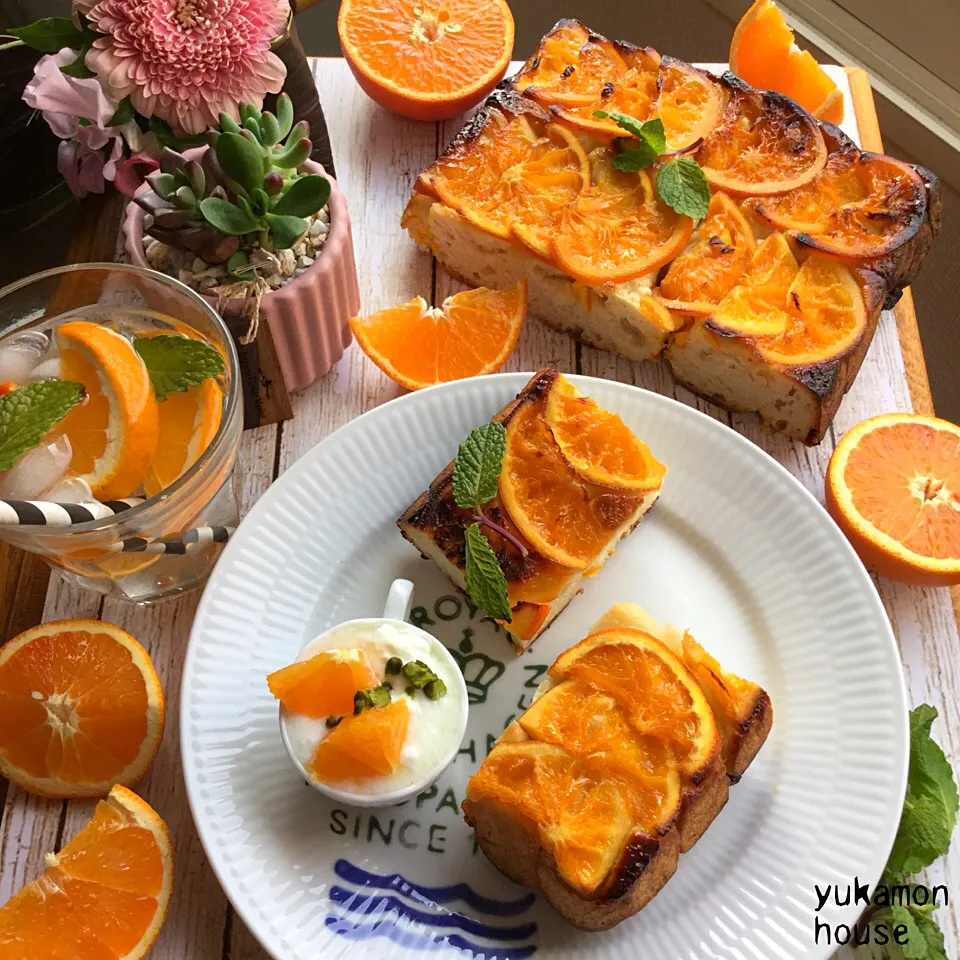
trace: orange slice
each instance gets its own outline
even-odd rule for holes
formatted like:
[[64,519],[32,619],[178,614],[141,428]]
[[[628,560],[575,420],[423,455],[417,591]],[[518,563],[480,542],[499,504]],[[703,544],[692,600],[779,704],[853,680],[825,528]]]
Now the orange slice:
[[881,256],[901,246],[918,232],[926,212],[926,187],[915,169],[893,158],[854,150],[832,154],[822,172],[808,184],[783,195],[749,199],[744,204],[776,228],[787,231],[802,244],[838,256],[860,258]]
[[649,173],[645,170],[635,173],[622,172],[612,166],[612,151],[604,148],[592,152],[592,185],[571,204],[559,212],[552,250],[557,263],[566,272],[581,282],[590,285],[622,282],[646,275],[673,259],[686,245],[692,232],[692,220],[673,211],[656,194]]
[[592,487],[576,472],[564,456],[544,418],[543,400],[522,407],[511,419],[507,427],[507,444],[499,481],[500,499],[510,518],[530,545],[549,560],[574,569],[584,569],[593,562],[637,508],[638,498],[625,492]]
[[106,622],[78,619],[49,622],[22,633],[0,649],[0,773],[32,793],[55,797],[89,797],[106,795],[114,784],[132,785],[146,773],[155,757],[163,735],[164,701],[161,685],[148,654],[132,636]]
[[506,362],[515,347],[527,310],[526,280],[516,286],[500,291],[482,288],[464,291],[447,298],[439,308],[430,308],[421,297],[364,318],[356,317],[349,322],[361,350],[389,377],[408,389],[414,390],[444,382],[495,372]]
[[345,717],[319,744],[307,769],[320,781],[326,783],[337,783],[349,780],[362,780],[393,773],[398,766],[409,722],[409,708],[405,698],[392,701],[385,706],[366,709],[358,715]]
[[363,651],[354,649],[324,651],[304,661],[298,661],[268,675],[267,680],[270,691],[292,713],[318,719],[333,715],[340,716],[352,713],[354,706],[354,697],[357,692],[377,685],[380,680]]
[[716,80],[686,63],[664,56],[660,69],[658,83],[659,93],[653,112],[664,124],[668,150],[676,152],[687,150],[700,142],[717,127],[721,120],[724,109],[724,97],[722,89]]
[[794,35],[773,0],[756,0],[738,24],[732,39],[729,56],[730,69],[752,86],[765,90],[775,90],[795,100],[815,117],[836,124],[842,123],[844,115],[842,92],[809,52],[802,51],[796,46]]
[[960,583],[960,427],[938,418],[901,413],[876,416],[857,425],[840,440],[831,458],[826,477],[826,507],[867,567],[892,579],[925,586],[948,586]]
[[520,743],[502,743],[495,746],[467,786],[467,803],[487,800],[512,806],[537,829],[542,844],[553,856],[559,873],[573,888],[587,895],[595,891],[616,863],[633,829],[631,812],[627,799],[617,785],[565,750],[548,744],[529,741]]
[[140,960],[150,951],[164,923],[173,885],[173,848],[167,825],[145,801],[119,784],[97,806],[92,819],[56,854],[47,854],[47,871],[27,884],[0,908],[0,954],[5,958],[92,960]]
[[744,274],[756,249],[753,231],[737,205],[725,193],[717,192],[712,195],[707,215],[687,249],[671,263],[656,292],[670,310],[685,314],[707,316]]
[[734,86],[722,122],[705,140],[697,154],[698,161],[712,187],[736,194],[769,195],[796,189],[811,181],[824,167],[827,157],[827,148],[817,122],[790,100],[778,95]]
[[149,473],[143,483],[147,496],[154,496],[169,486],[193,465],[206,450],[216,435],[220,425],[223,406],[223,391],[215,379],[207,379],[197,386],[190,387],[186,392],[170,394],[158,407],[159,439],[156,455]]
[[87,321],[72,321],[62,324],[56,331],[63,379],[82,383],[87,393],[87,400],[73,409],[57,428],[70,439],[73,452],[69,471],[88,482],[95,497],[102,500],[130,497],[143,482],[154,460],[159,440],[159,419],[158,406],[145,365],[128,340],[106,327]]
[[549,675],[556,680],[574,679],[611,695],[623,710],[636,730],[672,744],[677,753],[681,770],[692,776],[709,766],[719,754],[720,738],[715,719],[700,687],[689,669],[660,641],[639,630],[620,628],[595,633],[563,653],[550,668]]
[[659,489],[667,468],[654,458],[648,447],[640,441],[616,414],[603,410],[592,398],[584,396],[569,382],[564,379],[557,381],[550,391],[545,410],[546,421],[564,457],[579,475],[590,482],[628,491],[646,491]]
[[363,91],[384,108],[413,119],[430,121],[453,118],[483,100],[504,75],[509,64],[514,42],[514,20],[506,0],[452,0],[417,2],[413,0],[341,0],[337,27],[343,54]]

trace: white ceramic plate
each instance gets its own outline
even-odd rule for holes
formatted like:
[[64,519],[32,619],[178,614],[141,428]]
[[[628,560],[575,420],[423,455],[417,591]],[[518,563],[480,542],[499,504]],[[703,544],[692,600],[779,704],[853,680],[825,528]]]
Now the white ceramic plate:
[[[528,376],[510,373],[450,384],[402,397],[358,418],[316,446],[278,480],[250,512],[219,562],[196,616],[185,668],[181,705],[183,768],[198,830],[219,879],[246,924],[277,960],[407,960],[414,957],[573,958],[684,960],[822,960],[833,953],[814,923],[852,923],[861,908],[828,906],[816,916],[815,885],[839,884],[876,883],[889,851],[901,811],[907,767],[907,704],[896,644],[871,580],[821,506],[775,461],[727,427],[676,401],[620,383],[571,376],[579,388],[622,417],[669,467],[659,504],[526,656],[514,658],[505,639],[399,536],[394,520],[450,459],[463,437],[521,390]],[[682,860],[675,876],[646,910],[605,934],[580,934],[558,919],[540,897],[505,880],[477,851],[459,811],[466,781],[506,723],[526,706],[545,668],[614,602],[637,601],[658,618],[689,628],[726,668],[761,683],[772,696],[776,717],[771,737],[706,835]],[[291,661],[306,641],[341,620],[377,614],[394,577],[416,582],[415,618],[461,657],[474,700],[464,748],[434,790],[398,808],[370,812],[336,806],[303,783],[284,752],[265,674]]]

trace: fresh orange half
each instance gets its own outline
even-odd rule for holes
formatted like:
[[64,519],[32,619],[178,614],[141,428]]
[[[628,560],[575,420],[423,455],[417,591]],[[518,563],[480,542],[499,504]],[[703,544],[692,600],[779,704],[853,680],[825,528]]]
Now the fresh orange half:
[[48,622],[22,633],[0,649],[0,773],[32,793],[56,797],[89,797],[106,795],[114,784],[132,785],[146,773],[155,758],[163,734],[164,702],[161,685],[148,654],[134,638],[119,628],[100,621],[79,619]]
[[668,309],[679,313],[704,316],[710,314],[714,308],[745,273],[757,248],[753,231],[735,202],[727,195],[718,191],[711,198],[707,216],[698,229],[687,249],[671,263],[656,291]]
[[0,956],[13,960],[140,960],[150,951],[164,923],[173,885],[173,850],[167,825],[145,801],[119,784],[97,806],[92,818],[58,853],[46,855],[47,871],[27,884],[0,908]]
[[499,481],[500,499],[510,518],[530,545],[549,560],[574,569],[584,569],[593,562],[637,508],[638,498],[634,493],[592,486],[578,474],[566,459],[545,420],[543,400],[523,406],[511,419],[507,427],[507,444]]
[[342,716],[353,712],[355,694],[359,691],[370,689],[378,684],[379,678],[363,652],[355,648],[341,650],[323,651],[304,661],[298,661],[268,675],[267,680],[270,691],[292,713],[318,719],[333,715]]
[[658,489],[667,470],[616,414],[603,410],[592,398],[584,396],[568,380],[560,379],[551,387],[545,410],[546,421],[564,457],[579,475],[590,482],[620,489],[638,492]]
[[422,297],[417,297],[405,304],[382,311],[365,318],[355,317],[349,322],[356,340],[368,357],[389,377],[408,389],[414,390],[444,382],[496,372],[506,361],[515,347],[527,310],[526,280],[501,292],[482,287],[452,295],[438,308],[429,308]]
[[210,378],[184,392],[171,394],[158,406],[159,438],[157,452],[150,470],[143,483],[147,496],[154,496],[169,486],[196,462],[212,442],[220,426],[223,404],[223,392],[216,380]]
[[687,245],[694,224],[690,218],[678,214],[664,203],[655,192],[648,170],[633,173],[620,171],[612,166],[613,152],[605,147],[591,153],[591,186],[577,197],[576,201],[560,211],[556,219],[553,252],[557,264],[566,272],[584,284],[593,285],[622,282],[646,275],[673,259]]
[[347,716],[320,742],[307,768],[320,782],[337,783],[349,780],[362,780],[393,773],[398,766],[411,714],[405,697],[381,707],[370,708],[355,716]]
[[756,0],[744,15],[734,32],[729,55],[730,69],[748,83],[762,90],[775,90],[795,100],[815,117],[838,125],[843,121],[844,113],[842,92],[809,52],[801,51],[796,45],[794,35],[773,0]]
[[70,471],[88,482],[95,497],[102,500],[130,497],[143,482],[153,463],[159,440],[159,415],[158,406],[145,365],[129,341],[119,334],[101,325],[86,321],[73,321],[62,324],[56,331],[63,379],[83,383],[88,399],[73,409],[57,428],[69,438],[73,450]]
[[374,101],[389,110],[411,119],[430,121],[453,118],[483,100],[504,75],[509,64],[514,42],[514,20],[506,0],[341,0],[338,21],[338,31],[342,52],[360,86]]
[[827,148],[819,126],[813,118],[793,102],[779,95],[734,86],[721,123],[706,138],[698,152],[697,158],[711,186],[738,195],[763,195],[784,193],[802,186],[812,180],[823,168],[827,159]]
[[840,440],[831,458],[826,477],[826,507],[867,567],[893,579],[924,586],[947,586],[960,583],[960,426],[932,417],[901,413],[877,416],[858,424]]
[[831,155],[823,171],[805,186],[781,195],[748,199],[744,205],[775,227],[787,231],[801,243],[812,248],[843,257],[866,258],[881,256],[901,246],[918,232],[926,212],[926,190],[923,180],[913,167],[892,158],[853,149]]

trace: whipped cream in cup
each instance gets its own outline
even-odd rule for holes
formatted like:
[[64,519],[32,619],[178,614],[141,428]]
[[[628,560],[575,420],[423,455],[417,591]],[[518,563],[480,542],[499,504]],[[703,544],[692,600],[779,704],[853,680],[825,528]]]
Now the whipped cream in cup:
[[457,663],[441,642],[425,631],[407,622],[414,586],[409,580],[395,580],[390,588],[382,617],[350,620],[336,626],[305,644],[296,661],[304,661],[326,650],[361,650],[379,675],[384,675],[386,662],[395,656],[405,662],[419,660],[427,664],[446,686],[447,693],[436,700],[429,699],[420,689],[412,698],[403,693],[406,682],[403,677],[386,677],[394,682],[394,699],[405,697],[410,716],[399,764],[393,774],[331,784],[318,781],[306,769],[318,745],[332,732],[324,720],[295,714],[280,705],[280,730],[286,750],[304,778],[316,791],[347,805],[377,807],[403,803],[431,785],[454,759],[461,745],[467,725],[468,703],[466,684]]

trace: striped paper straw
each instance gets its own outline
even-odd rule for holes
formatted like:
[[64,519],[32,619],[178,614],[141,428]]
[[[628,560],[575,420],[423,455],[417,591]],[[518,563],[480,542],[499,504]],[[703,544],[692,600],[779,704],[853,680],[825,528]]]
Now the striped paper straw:
[[143,498],[127,498],[102,502],[94,501],[83,503],[57,503],[46,501],[0,500],[0,524],[16,524],[32,526],[64,527],[95,520],[105,519],[127,510],[143,502]]
[[152,540],[141,538],[131,538],[113,545],[112,550],[117,553],[140,552],[150,554],[186,554],[190,546],[214,543],[225,543],[235,531],[235,527],[219,526],[201,526],[185,531],[176,537]]

